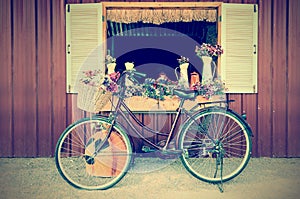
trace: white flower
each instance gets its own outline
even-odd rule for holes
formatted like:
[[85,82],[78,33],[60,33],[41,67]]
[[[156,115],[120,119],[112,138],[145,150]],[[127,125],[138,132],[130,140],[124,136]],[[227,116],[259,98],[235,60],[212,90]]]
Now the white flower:
[[132,70],[134,67],[134,63],[132,62],[126,62],[125,64],[126,70]]

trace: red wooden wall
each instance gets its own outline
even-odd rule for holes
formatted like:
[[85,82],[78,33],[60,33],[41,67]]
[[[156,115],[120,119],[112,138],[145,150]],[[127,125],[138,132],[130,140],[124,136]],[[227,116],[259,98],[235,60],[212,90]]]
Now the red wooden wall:
[[[38,157],[52,156],[59,136],[66,126],[74,119],[83,116],[80,112],[71,110],[74,96],[65,93],[65,80],[66,76],[65,65],[65,3],[89,3],[100,2],[95,0],[0,0],[0,46],[1,50],[0,57],[0,157]],[[229,97],[237,101],[230,107],[240,113],[246,112],[254,133],[253,154],[257,157],[300,157],[300,135],[299,131],[300,127],[300,84],[298,78],[300,74],[300,55],[300,0],[226,0],[222,2],[233,3],[257,3],[259,7],[259,39],[258,94],[233,94]]]

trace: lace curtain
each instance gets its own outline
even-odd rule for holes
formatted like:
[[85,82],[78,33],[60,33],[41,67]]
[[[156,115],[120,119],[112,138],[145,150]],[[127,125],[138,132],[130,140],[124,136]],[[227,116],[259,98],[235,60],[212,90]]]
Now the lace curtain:
[[152,23],[157,25],[168,22],[184,22],[199,21],[216,22],[217,18],[217,11],[214,9],[211,10],[205,9],[152,9],[112,9],[107,11],[107,20],[120,23],[134,23],[142,21],[144,23]]

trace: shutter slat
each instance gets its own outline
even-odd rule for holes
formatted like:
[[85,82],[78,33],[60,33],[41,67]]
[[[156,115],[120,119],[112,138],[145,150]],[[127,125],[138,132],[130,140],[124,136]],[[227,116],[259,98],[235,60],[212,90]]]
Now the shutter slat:
[[254,49],[253,46],[257,44],[257,12],[255,13],[251,4],[227,4],[223,3],[222,6],[221,43],[224,49],[224,53],[221,57],[221,79],[224,81],[229,93],[250,93],[257,92],[252,89],[257,87],[257,54],[253,53]]

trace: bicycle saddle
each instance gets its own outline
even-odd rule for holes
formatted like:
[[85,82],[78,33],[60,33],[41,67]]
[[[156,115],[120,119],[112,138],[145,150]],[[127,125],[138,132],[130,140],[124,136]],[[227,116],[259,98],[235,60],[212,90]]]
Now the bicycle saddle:
[[195,92],[196,91],[190,90],[174,89],[173,92],[173,94],[178,96],[179,98],[188,99],[193,99],[197,96]]

